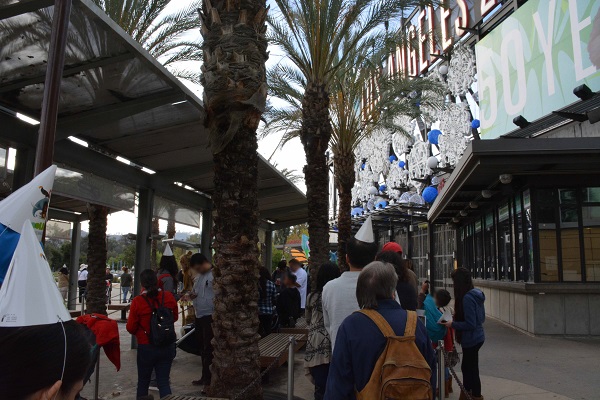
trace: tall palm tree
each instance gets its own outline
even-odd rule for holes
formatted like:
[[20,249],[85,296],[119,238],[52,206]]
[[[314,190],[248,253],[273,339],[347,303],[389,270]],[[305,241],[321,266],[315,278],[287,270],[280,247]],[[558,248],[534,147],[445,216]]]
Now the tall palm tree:
[[167,7],[174,0],[93,0],[95,4],[105,11],[109,17],[137,41],[155,58],[170,70],[178,78],[188,80],[197,84],[201,80],[199,71],[185,67],[185,62],[200,61],[201,57],[201,42],[195,39],[198,26],[198,19],[197,10],[200,6],[201,1],[196,0],[188,2],[186,6],[172,13],[166,11]]
[[[391,47],[389,40],[380,42],[374,47],[367,49],[350,49],[345,68],[340,68],[333,77],[330,86],[330,117],[332,130],[330,148],[333,154],[334,176],[339,198],[338,207],[338,264],[343,271],[347,269],[345,253],[346,242],[351,235],[351,221],[350,217],[352,196],[351,192],[355,182],[355,151],[359,143],[377,129],[382,129],[393,133],[398,131],[410,136],[403,126],[398,124],[401,116],[417,117],[421,116],[420,105],[426,105],[432,108],[441,107],[435,95],[444,89],[432,80],[420,79],[411,79],[401,74],[389,76],[384,73],[381,67]],[[301,134],[302,117],[301,106],[303,80],[291,81],[277,69],[269,72],[270,89],[275,96],[285,100],[287,105],[279,108],[268,108],[266,133],[285,131],[280,145]],[[365,104],[365,90],[368,85],[375,90],[377,102],[375,107]],[[393,41],[404,41],[403,36],[387,38]]]
[[275,0],[280,14],[269,17],[272,43],[282,48],[291,64],[279,65],[277,72],[281,78],[300,86],[302,95],[298,117],[300,122],[299,134],[305,153],[307,163],[304,169],[307,191],[309,218],[309,233],[311,245],[310,267],[312,279],[316,279],[316,267],[329,259],[328,182],[327,152],[333,129],[329,117],[330,96],[334,79],[337,73],[347,67],[351,50],[366,54],[366,49],[387,40],[388,35],[383,26],[391,21],[400,20],[403,11],[431,1],[412,0]]
[[87,257],[88,268],[87,305],[87,312],[90,313],[106,314],[106,289],[105,274],[107,255],[107,238],[106,234],[107,222],[107,218],[110,211],[108,207],[92,204],[88,204],[89,222],[88,250]]
[[266,0],[225,1],[219,0],[204,0],[201,11],[203,44],[202,84],[204,89],[205,126],[208,132],[214,161],[214,187],[213,199],[215,212],[214,227],[214,272],[215,308],[213,313],[214,359],[211,369],[212,377],[209,393],[219,397],[233,397],[245,399],[262,399],[258,342],[258,295],[257,286],[259,265],[258,234],[258,176],[257,129],[266,104],[267,89],[265,64],[268,57],[266,31]]

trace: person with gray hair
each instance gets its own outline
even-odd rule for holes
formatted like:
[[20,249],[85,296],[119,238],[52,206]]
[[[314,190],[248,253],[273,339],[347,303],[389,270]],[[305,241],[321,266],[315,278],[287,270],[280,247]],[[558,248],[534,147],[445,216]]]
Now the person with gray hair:
[[[363,390],[371,378],[375,366],[387,343],[387,339],[373,320],[365,314],[359,312],[355,312],[344,320],[339,328],[332,357],[325,396],[325,400],[355,399],[355,393]],[[360,273],[357,281],[356,296],[360,308],[374,310],[384,318],[397,336],[404,336],[408,318],[407,311],[403,310],[396,300],[396,290],[397,276],[394,268],[391,264],[375,261],[367,265]],[[434,390],[436,379],[435,368],[436,364],[435,353],[425,327],[421,321],[417,321],[415,332],[415,343],[421,354],[431,369],[431,383]]]

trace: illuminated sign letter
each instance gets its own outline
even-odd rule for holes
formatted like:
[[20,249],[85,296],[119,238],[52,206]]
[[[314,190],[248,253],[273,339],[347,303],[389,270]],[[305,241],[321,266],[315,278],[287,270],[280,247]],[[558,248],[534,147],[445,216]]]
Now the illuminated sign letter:
[[579,21],[577,10],[577,0],[569,0],[569,9],[572,41],[575,72],[575,76],[577,81],[581,80],[591,75],[596,71],[596,67],[592,65],[584,69],[583,66],[580,32],[592,23],[589,15],[581,21]]
[[550,0],[548,7],[548,17],[547,32],[545,32],[543,26],[539,13],[536,11],[533,16],[535,27],[539,37],[539,44],[544,54],[546,69],[548,95],[553,95],[555,92],[554,71],[552,59],[552,52],[555,14],[556,4],[556,0]]
[[450,31],[450,26],[451,8],[446,8],[445,9],[443,5],[440,9],[441,38],[441,43],[442,51],[444,52],[450,47],[452,43],[452,39]]
[[427,35],[429,34],[433,35],[433,32],[427,32],[425,27],[426,9],[422,9],[418,16],[419,42],[418,51],[419,49],[419,73],[426,71],[429,65],[429,61],[427,53]]

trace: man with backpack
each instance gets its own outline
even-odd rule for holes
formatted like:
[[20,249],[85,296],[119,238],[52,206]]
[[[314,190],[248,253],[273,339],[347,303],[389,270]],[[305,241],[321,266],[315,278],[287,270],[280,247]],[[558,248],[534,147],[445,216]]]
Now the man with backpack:
[[351,399],[364,400],[391,399],[414,400],[432,400],[435,392],[436,376],[436,358],[425,327],[418,319],[415,312],[403,310],[398,303],[394,300],[397,278],[394,268],[390,264],[379,262],[372,262],[363,269],[358,278],[356,290],[356,295],[360,311],[355,312],[345,319],[339,328],[332,357],[325,396],[325,400],[342,400]]

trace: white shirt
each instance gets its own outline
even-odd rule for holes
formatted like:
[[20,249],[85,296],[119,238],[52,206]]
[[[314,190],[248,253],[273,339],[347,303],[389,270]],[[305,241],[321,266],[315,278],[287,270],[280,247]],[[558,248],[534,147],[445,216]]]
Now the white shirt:
[[85,270],[79,271],[78,276],[78,280],[81,281],[87,281],[88,276],[88,272],[87,269],[83,269]]
[[360,271],[348,271],[343,273],[340,277],[329,282],[324,286],[322,296],[322,302],[324,321],[324,325],[330,336],[332,347],[332,353],[334,347],[338,330],[343,320],[355,311],[359,310],[356,294],[357,281]]
[[296,282],[300,285],[298,289],[300,293],[301,301],[301,309],[305,309],[307,293],[307,272],[301,267],[295,272],[293,272],[294,274],[297,278]]

